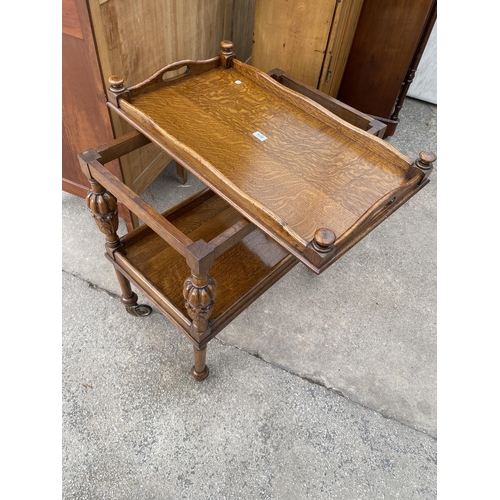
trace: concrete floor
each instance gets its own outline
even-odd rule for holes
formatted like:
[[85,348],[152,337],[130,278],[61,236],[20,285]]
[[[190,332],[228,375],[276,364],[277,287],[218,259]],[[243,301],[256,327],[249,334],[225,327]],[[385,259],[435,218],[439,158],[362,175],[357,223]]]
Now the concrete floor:
[[[436,499],[436,203],[437,171],[433,171],[431,183],[319,277],[300,264],[247,309],[210,343],[206,354],[211,376],[201,384],[191,379],[192,345],[157,311],[145,319],[128,316],[119,300],[119,289],[112,267],[103,257],[103,240],[82,199],[66,193],[62,195],[63,341],[63,499],[393,499]],[[414,160],[423,149],[437,152],[436,134],[437,106],[407,98],[396,134],[387,141]],[[186,186],[178,185],[169,166],[150,187],[143,197],[160,211],[202,188],[191,175]]]

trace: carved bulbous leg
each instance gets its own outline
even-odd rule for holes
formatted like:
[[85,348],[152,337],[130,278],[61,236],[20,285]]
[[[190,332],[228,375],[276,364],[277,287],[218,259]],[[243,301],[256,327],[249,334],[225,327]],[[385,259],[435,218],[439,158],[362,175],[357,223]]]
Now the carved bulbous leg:
[[[117,200],[115,196],[108,191],[99,183],[92,178],[90,178],[91,189],[89,191],[86,199],[86,203],[100,231],[104,233],[106,238],[106,250],[111,254],[121,246],[121,243],[117,233],[119,222],[118,215]],[[121,302],[125,305],[127,312],[135,316],[148,316],[153,310],[147,305],[140,305],[136,303],[138,298],[131,288],[130,281],[117,270],[115,271],[122,291]]]
[[205,276],[199,276],[193,275],[185,281],[183,293],[187,310],[189,315],[192,320],[192,325],[194,330],[199,333],[203,333],[208,327],[208,319],[212,313],[215,302],[216,294],[216,281],[208,274]]
[[119,222],[118,218],[117,199],[100,184],[90,177],[91,190],[90,188],[86,199],[86,203],[100,231],[104,233],[106,237],[106,247],[112,251],[119,247],[120,243],[117,231]]
[[[209,327],[209,319],[214,307],[217,290],[217,286],[215,281],[210,275],[198,276],[194,274],[185,281],[183,293],[187,310],[189,315],[192,320],[192,327],[195,332],[202,335]],[[205,363],[206,353],[206,347],[198,350],[195,346],[194,353],[195,363],[191,371],[194,378],[199,381],[203,380],[208,376],[209,370]]]

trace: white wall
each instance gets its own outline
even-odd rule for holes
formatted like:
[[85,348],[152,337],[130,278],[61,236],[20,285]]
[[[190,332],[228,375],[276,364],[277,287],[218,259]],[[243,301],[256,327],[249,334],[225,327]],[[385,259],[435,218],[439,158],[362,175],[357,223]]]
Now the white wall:
[[437,105],[437,21],[436,21],[423,54],[422,58],[415,74],[414,80],[410,86],[407,95],[418,99],[432,103]]

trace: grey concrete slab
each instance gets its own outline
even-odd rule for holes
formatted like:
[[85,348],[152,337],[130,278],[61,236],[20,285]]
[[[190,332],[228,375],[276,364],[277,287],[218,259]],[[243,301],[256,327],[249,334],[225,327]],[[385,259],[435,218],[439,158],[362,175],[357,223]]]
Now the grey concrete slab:
[[124,313],[118,298],[64,271],[63,276],[63,499],[113,499],[281,499],[425,499],[436,498],[436,440],[429,436],[342,397],[331,390],[310,382],[215,339],[210,345],[211,376],[203,383],[196,383],[188,373],[192,361],[190,344],[157,312],[146,318],[135,318]]

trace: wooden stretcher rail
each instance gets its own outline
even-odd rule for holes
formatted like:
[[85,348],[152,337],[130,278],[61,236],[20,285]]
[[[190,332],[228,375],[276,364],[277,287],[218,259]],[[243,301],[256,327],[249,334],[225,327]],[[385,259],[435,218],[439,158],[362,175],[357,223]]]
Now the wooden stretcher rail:
[[145,136],[137,131],[133,131],[95,149],[99,155],[99,161],[103,164],[118,158],[152,142]]
[[[103,164],[118,158],[150,142],[149,138],[137,131],[133,131],[93,150],[86,151],[79,156],[83,171],[87,173],[104,187],[124,205],[140,218],[145,224],[159,235],[163,240],[174,248],[185,258],[190,258],[189,248],[194,242],[180,231],[169,221],[118,179],[105,168]],[[244,218],[213,239],[208,243],[211,253],[210,260],[216,259],[254,230],[256,226]],[[204,198],[198,194],[192,197],[198,203]],[[190,198],[180,205],[188,206],[193,202]],[[179,207],[174,207],[179,214]]]
[[190,239],[164,218],[146,202],[129,188],[121,182],[102,165],[96,159],[88,164],[91,175],[97,181],[119,200],[124,205],[137,215],[142,220],[165,241],[179,252],[182,256],[187,256],[186,248],[194,242]]
[[257,228],[256,226],[244,218],[242,219],[229,228],[218,236],[211,240],[209,244],[214,250],[214,258],[218,257],[224,253],[250,233]]

